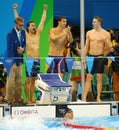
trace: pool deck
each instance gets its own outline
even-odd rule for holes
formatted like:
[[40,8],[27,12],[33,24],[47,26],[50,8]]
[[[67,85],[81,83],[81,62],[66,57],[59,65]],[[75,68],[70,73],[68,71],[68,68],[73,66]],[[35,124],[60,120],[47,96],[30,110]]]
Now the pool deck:
[[60,113],[64,107],[68,107],[72,109],[75,117],[83,116],[115,116],[119,115],[119,102],[115,101],[104,101],[99,103],[97,102],[85,102],[80,101],[76,102],[72,102],[64,104],[34,104],[22,106],[11,106],[7,104],[0,104],[0,117],[3,117],[7,115],[12,115],[12,117],[20,117],[18,116],[24,117],[34,115],[39,115],[40,117],[44,117],[55,118],[60,116]]

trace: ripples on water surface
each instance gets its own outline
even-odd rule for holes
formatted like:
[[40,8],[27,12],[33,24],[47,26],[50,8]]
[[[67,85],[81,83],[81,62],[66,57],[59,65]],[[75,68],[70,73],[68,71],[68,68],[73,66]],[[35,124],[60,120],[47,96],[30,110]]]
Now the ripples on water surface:
[[[47,118],[49,119],[43,118],[41,118],[36,116],[36,117],[19,118],[15,118],[7,117],[0,119],[0,130],[48,130],[46,129],[51,130],[74,130],[74,129],[66,127],[62,125],[62,119],[58,118],[60,119],[53,119]],[[112,128],[116,128],[114,129],[119,130],[119,116],[111,116],[107,117],[82,117],[76,118],[70,122],[75,123],[82,125],[87,125],[101,127]]]

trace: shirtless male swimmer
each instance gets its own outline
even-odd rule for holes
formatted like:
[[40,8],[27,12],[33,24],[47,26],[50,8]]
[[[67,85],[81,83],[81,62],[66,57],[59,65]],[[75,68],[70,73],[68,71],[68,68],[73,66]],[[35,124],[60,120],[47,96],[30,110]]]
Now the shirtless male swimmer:
[[94,60],[91,72],[88,71],[87,73],[85,86],[82,99],[84,101],[86,101],[87,95],[91,86],[92,75],[96,73],[97,83],[97,102],[101,102],[100,95],[101,97],[102,83],[102,76],[104,69],[105,64],[104,57],[104,48],[105,50],[105,47],[108,52],[110,51],[114,51],[113,50],[109,45],[111,41],[110,40],[110,36],[109,32],[108,32],[101,27],[102,19],[99,17],[97,16],[93,18],[92,25],[93,25],[93,29],[88,31],[86,34],[86,42],[84,50],[84,56],[89,56],[89,59],[91,55],[92,56],[94,57]]

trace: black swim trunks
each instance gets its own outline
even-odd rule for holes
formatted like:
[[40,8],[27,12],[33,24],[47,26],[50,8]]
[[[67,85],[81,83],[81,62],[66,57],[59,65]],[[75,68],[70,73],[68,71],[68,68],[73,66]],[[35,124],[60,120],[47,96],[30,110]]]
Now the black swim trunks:
[[[104,72],[104,66],[105,66],[105,58],[103,57],[103,54],[94,56],[94,55],[88,55],[89,59],[90,57],[94,57],[93,66],[92,66],[91,72],[89,72],[89,70],[87,69],[87,73],[95,74],[95,73],[101,73],[102,74]],[[88,67],[87,68],[88,68]]]

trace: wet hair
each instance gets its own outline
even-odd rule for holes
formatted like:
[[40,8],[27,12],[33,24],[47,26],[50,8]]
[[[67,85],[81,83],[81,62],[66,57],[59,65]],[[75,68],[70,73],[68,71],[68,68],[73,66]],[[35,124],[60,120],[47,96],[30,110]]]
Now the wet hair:
[[58,21],[62,21],[60,20],[65,19],[67,18],[64,16],[60,16],[58,19]]
[[70,111],[72,111],[72,109],[67,107],[67,109],[66,107],[63,113],[63,116],[65,116],[67,112],[68,113]]
[[102,22],[102,18],[98,16],[95,16],[94,19],[97,19],[101,24]]
[[28,28],[30,25],[30,23],[35,23],[33,21],[29,21],[27,24],[26,29],[27,32],[29,32]]
[[18,22],[24,22],[24,19],[22,17],[18,17],[15,19],[15,23],[18,24]]

